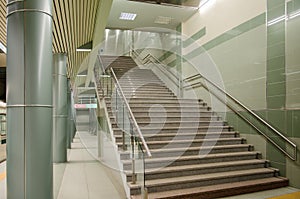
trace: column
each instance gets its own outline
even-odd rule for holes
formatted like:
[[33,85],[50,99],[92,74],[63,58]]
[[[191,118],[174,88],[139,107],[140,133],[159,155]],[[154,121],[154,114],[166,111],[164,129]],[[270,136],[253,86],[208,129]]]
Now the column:
[[67,161],[67,127],[68,119],[67,96],[67,85],[66,68],[66,64],[67,58],[66,54],[61,53],[53,54],[53,70],[54,68],[53,77],[53,104],[54,108],[53,115],[53,160],[54,163],[62,163]]
[[71,117],[72,117],[71,96],[71,89],[70,80],[68,77],[67,82],[67,108],[68,114],[67,131],[67,148],[71,149],[72,135],[71,131],[72,127],[71,126],[72,122]]
[[8,0],[7,3],[7,127],[7,198],[10,199],[53,199],[53,176],[52,153],[52,15],[52,0],[30,0],[22,1]]

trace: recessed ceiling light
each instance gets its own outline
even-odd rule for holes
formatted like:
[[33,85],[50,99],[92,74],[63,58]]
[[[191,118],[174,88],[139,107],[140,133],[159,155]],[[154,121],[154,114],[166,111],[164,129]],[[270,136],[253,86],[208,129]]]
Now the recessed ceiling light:
[[171,17],[159,16],[155,19],[154,23],[161,24],[169,24],[171,22],[172,18]]
[[121,12],[119,19],[124,20],[134,20],[136,18],[137,14],[133,13],[129,13]]

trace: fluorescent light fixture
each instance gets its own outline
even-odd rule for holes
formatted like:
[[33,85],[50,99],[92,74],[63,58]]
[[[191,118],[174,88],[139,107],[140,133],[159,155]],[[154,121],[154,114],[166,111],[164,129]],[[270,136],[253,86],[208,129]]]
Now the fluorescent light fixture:
[[129,13],[121,12],[119,19],[124,20],[135,20],[136,17],[138,15],[134,13]]
[[169,24],[171,22],[172,18],[170,17],[163,16],[159,16],[155,19],[154,23],[161,24]]
[[81,46],[76,49],[77,52],[90,52],[92,49],[92,41],[89,42]]
[[86,77],[88,75],[80,74],[82,75],[77,75],[77,77]]
[[279,17],[271,20],[267,22],[267,26],[270,26],[278,23],[286,19],[286,15],[283,15]]
[[108,78],[112,76],[108,75],[99,75],[100,77],[104,77]]
[[90,49],[76,49],[77,52],[90,52],[92,50]]

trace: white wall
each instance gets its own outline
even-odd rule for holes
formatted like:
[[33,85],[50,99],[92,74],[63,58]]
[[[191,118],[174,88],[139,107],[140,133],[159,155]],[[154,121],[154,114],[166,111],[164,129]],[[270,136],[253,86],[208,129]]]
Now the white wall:
[[187,37],[192,35],[204,27],[206,27],[206,35],[198,41],[200,45],[203,44],[218,36],[223,33],[244,22],[259,15],[260,14],[266,11],[266,0],[211,0],[206,4],[200,8],[199,12],[193,15],[192,17],[182,24],[182,31]]

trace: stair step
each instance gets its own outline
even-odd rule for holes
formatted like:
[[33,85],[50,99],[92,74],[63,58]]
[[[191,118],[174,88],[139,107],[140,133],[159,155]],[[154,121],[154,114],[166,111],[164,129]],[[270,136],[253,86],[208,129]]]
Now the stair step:
[[[181,177],[177,177],[162,179],[150,180],[146,181],[146,185],[149,193],[154,192],[171,191],[169,190],[183,189],[197,187],[212,185],[217,184],[230,183],[243,181],[250,180],[254,180],[263,178],[267,178],[274,177],[276,171],[272,169],[268,168],[260,168],[256,169],[242,170],[208,174],[196,175],[185,177],[186,176]],[[140,185],[133,185],[129,183],[131,194],[135,195],[136,194],[140,194]]]
[[[251,180],[247,180],[240,182],[233,182],[214,185],[200,187],[181,189],[152,193],[149,194],[149,199],[207,199],[211,199],[230,196],[243,194],[255,192],[272,189],[288,186],[288,179],[280,177],[272,177],[270,178],[259,179]],[[133,199],[139,199],[142,197],[139,195],[135,195],[130,198]]]
[[[187,121],[183,120],[179,121],[166,121],[162,120],[160,121],[154,120],[150,120],[152,121],[139,121],[138,123],[140,127],[140,128],[147,127],[156,128],[175,127],[194,127],[211,126],[209,127],[216,126],[221,126],[226,125],[226,122],[222,121]],[[111,122],[113,128],[118,126],[119,125],[115,122]],[[122,126],[122,123],[118,124]],[[165,120],[167,119],[166,117]]]
[[[180,166],[168,167],[157,169],[149,169],[145,170],[145,174],[146,180],[150,180],[162,178],[176,177],[196,175],[212,173],[215,173],[231,171],[244,170],[248,169],[265,168],[269,163],[269,162],[265,160],[253,159],[251,160],[234,161],[228,162],[210,163],[206,164],[196,165],[186,165]],[[131,171],[125,171],[128,183],[132,180],[132,173],[129,172]]]
[[[227,145],[211,146],[193,147],[177,148],[169,147],[170,145],[167,147],[159,149],[150,149],[152,156],[152,158],[171,157],[190,156],[195,155],[199,155],[200,153],[211,154],[221,153],[242,152],[249,151],[253,150],[253,145],[245,144],[237,144],[233,145]],[[130,152],[128,151],[126,152],[121,152],[121,160],[126,160],[130,159]],[[123,143],[119,143],[121,149],[122,144]]]
[[218,132],[226,131],[230,131],[234,128],[230,126],[199,126],[198,128],[196,127],[163,127],[160,129],[155,128],[151,127],[142,127],[140,128],[143,134],[150,133],[160,133],[158,132],[165,133],[169,132],[173,133],[175,132],[182,133],[186,133],[205,132],[213,132],[220,131]]
[[[120,84],[148,146],[153,156],[145,159],[146,183],[150,198],[181,199],[206,199],[232,195],[254,191],[274,188],[288,185],[288,179],[277,177],[278,170],[269,168],[268,161],[260,159],[261,153],[253,150],[253,145],[249,144],[230,126],[209,107],[202,100],[178,98],[150,69],[143,69],[138,67],[132,58],[124,56],[103,57],[103,64],[113,67]],[[115,114],[114,99],[106,98],[106,105],[114,133],[115,143],[119,150],[122,165],[126,176],[132,199],[141,198],[139,181],[136,185],[131,184],[131,178],[132,160],[130,159],[131,147],[127,146],[128,151],[122,151],[122,131],[116,124]],[[136,154],[135,165],[138,172],[142,168],[142,154]],[[134,150],[137,151],[137,145]]]
[[[261,157],[261,153],[256,151],[249,151],[245,152],[238,152],[226,153],[208,154],[204,156],[195,155],[195,156],[172,157],[162,158],[149,158],[151,159],[146,158],[145,161],[145,169],[163,168],[164,167],[176,166],[201,164],[214,163],[222,162],[237,161],[254,159],[258,159]],[[126,170],[130,170],[131,168],[131,160],[123,160],[123,169]]]
[[221,121],[220,117],[215,116],[209,117],[201,117],[198,115],[189,115],[169,116],[169,114],[164,114],[167,116],[162,116],[162,114],[158,115],[159,114],[155,115],[152,113],[146,113],[142,115],[140,113],[140,115],[136,113],[134,115],[137,122],[144,122],[159,121],[163,121],[165,120],[170,122],[183,121],[195,121],[200,120],[198,121],[208,122],[213,121],[211,122],[217,121]]
[[[179,140],[172,140],[171,142],[169,141],[148,141],[147,144],[150,150],[154,149],[169,148],[185,148],[185,149],[189,147],[201,147],[202,145],[209,146],[229,145],[242,144],[246,140],[243,138],[218,138],[216,139],[199,139]],[[117,143],[120,149],[123,143]]]
[[[156,134],[145,134],[143,135],[146,142],[151,141],[170,141],[174,139],[195,139],[214,138],[230,138],[239,137],[239,133],[237,132],[231,131],[233,132],[221,132],[197,133],[180,133],[182,134],[177,133],[173,133],[163,134],[164,133]],[[116,134],[114,131],[116,142],[121,142],[122,140],[121,129],[119,134]]]

